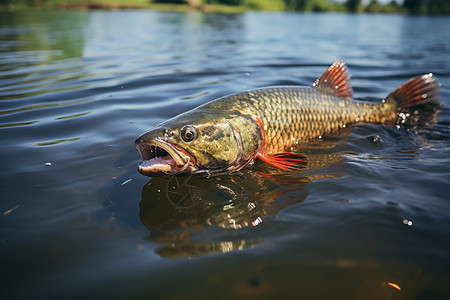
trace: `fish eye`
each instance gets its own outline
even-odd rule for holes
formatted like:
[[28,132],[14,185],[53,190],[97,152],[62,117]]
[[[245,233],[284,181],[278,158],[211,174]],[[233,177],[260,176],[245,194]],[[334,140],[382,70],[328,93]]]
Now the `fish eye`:
[[189,125],[185,125],[181,130],[181,135],[182,139],[186,142],[191,142],[196,139],[197,135],[196,129],[193,126]]

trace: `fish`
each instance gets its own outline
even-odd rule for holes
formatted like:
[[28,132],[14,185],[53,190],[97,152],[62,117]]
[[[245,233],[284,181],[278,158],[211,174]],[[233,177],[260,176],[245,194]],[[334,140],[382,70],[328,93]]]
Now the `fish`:
[[208,177],[214,175],[235,173],[260,161],[289,172],[308,168],[308,159],[306,155],[295,151],[303,146],[327,137],[341,136],[359,124],[380,124],[388,126],[413,126],[428,125],[437,122],[437,115],[441,107],[439,83],[436,77],[431,73],[414,77],[399,87],[379,102],[354,100],[348,67],[343,61],[337,60],[309,87],[293,86],[278,86],[255,89],[237,93],[213,100],[165,121],[137,137],[135,144],[143,162],[138,164],[138,170],[142,175],[153,176],[188,174],[197,174]]

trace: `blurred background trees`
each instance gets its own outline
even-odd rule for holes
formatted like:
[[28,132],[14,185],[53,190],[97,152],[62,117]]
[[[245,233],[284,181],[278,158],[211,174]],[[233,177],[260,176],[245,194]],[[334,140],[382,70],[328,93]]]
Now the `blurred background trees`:
[[[251,9],[268,10],[278,10],[301,11],[337,11],[360,12],[373,12],[382,13],[405,12],[413,14],[450,14],[450,0],[393,0],[388,3],[386,1],[380,2],[377,0],[364,1],[360,0],[154,0],[154,2],[165,3],[186,3],[192,6],[197,6],[212,4],[238,5],[245,6]],[[9,1],[7,0],[0,0],[1,1]]]
[[200,10],[208,10],[204,8],[218,6],[239,7],[243,10],[248,9],[256,10],[279,11],[292,11],[313,12],[336,11],[345,11],[355,13],[367,12],[368,13],[399,13],[422,14],[450,14],[450,0],[391,0],[389,3],[388,0],[0,0],[0,6],[23,6],[28,7],[32,6],[45,7],[72,7],[67,4],[76,6],[77,3],[92,3],[99,4],[100,9],[103,4],[106,9],[110,5],[126,5],[138,7],[145,7],[152,4],[168,4],[183,5],[190,8]]

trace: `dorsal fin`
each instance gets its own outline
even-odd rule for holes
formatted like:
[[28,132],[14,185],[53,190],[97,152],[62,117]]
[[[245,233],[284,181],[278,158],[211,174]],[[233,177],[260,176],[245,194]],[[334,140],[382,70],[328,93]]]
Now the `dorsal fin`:
[[334,63],[314,82],[313,87],[321,92],[331,95],[343,98],[353,98],[353,91],[352,87],[350,83],[350,78],[346,64],[339,60]]

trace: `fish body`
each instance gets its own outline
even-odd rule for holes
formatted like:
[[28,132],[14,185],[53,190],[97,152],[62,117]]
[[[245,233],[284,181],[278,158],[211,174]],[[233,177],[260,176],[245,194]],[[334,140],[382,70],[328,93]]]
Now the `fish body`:
[[332,135],[338,135],[347,128],[350,128],[359,123],[371,123],[394,124],[397,117],[394,103],[383,103],[379,105],[368,104],[323,93],[312,88],[286,87],[274,87],[249,91],[233,95],[225,98],[220,101],[214,101],[201,109],[211,112],[220,110],[228,114],[238,111],[242,114],[253,116],[261,121],[265,139],[265,146],[262,154],[272,154],[286,151],[294,146]]
[[214,100],[160,124],[155,128],[143,134],[136,139],[136,145],[143,161],[137,168],[142,174],[150,176],[185,173],[210,175],[237,171],[260,160],[285,170],[299,169],[307,167],[307,156],[294,151],[303,145],[325,137],[341,135],[356,125],[365,123],[391,125],[400,124],[423,124],[434,122],[440,105],[438,80],[431,74],[415,77],[400,87],[379,103],[375,104],[354,100],[347,67],[342,61],[337,61],[309,88],[291,86],[262,88],[234,94]]

